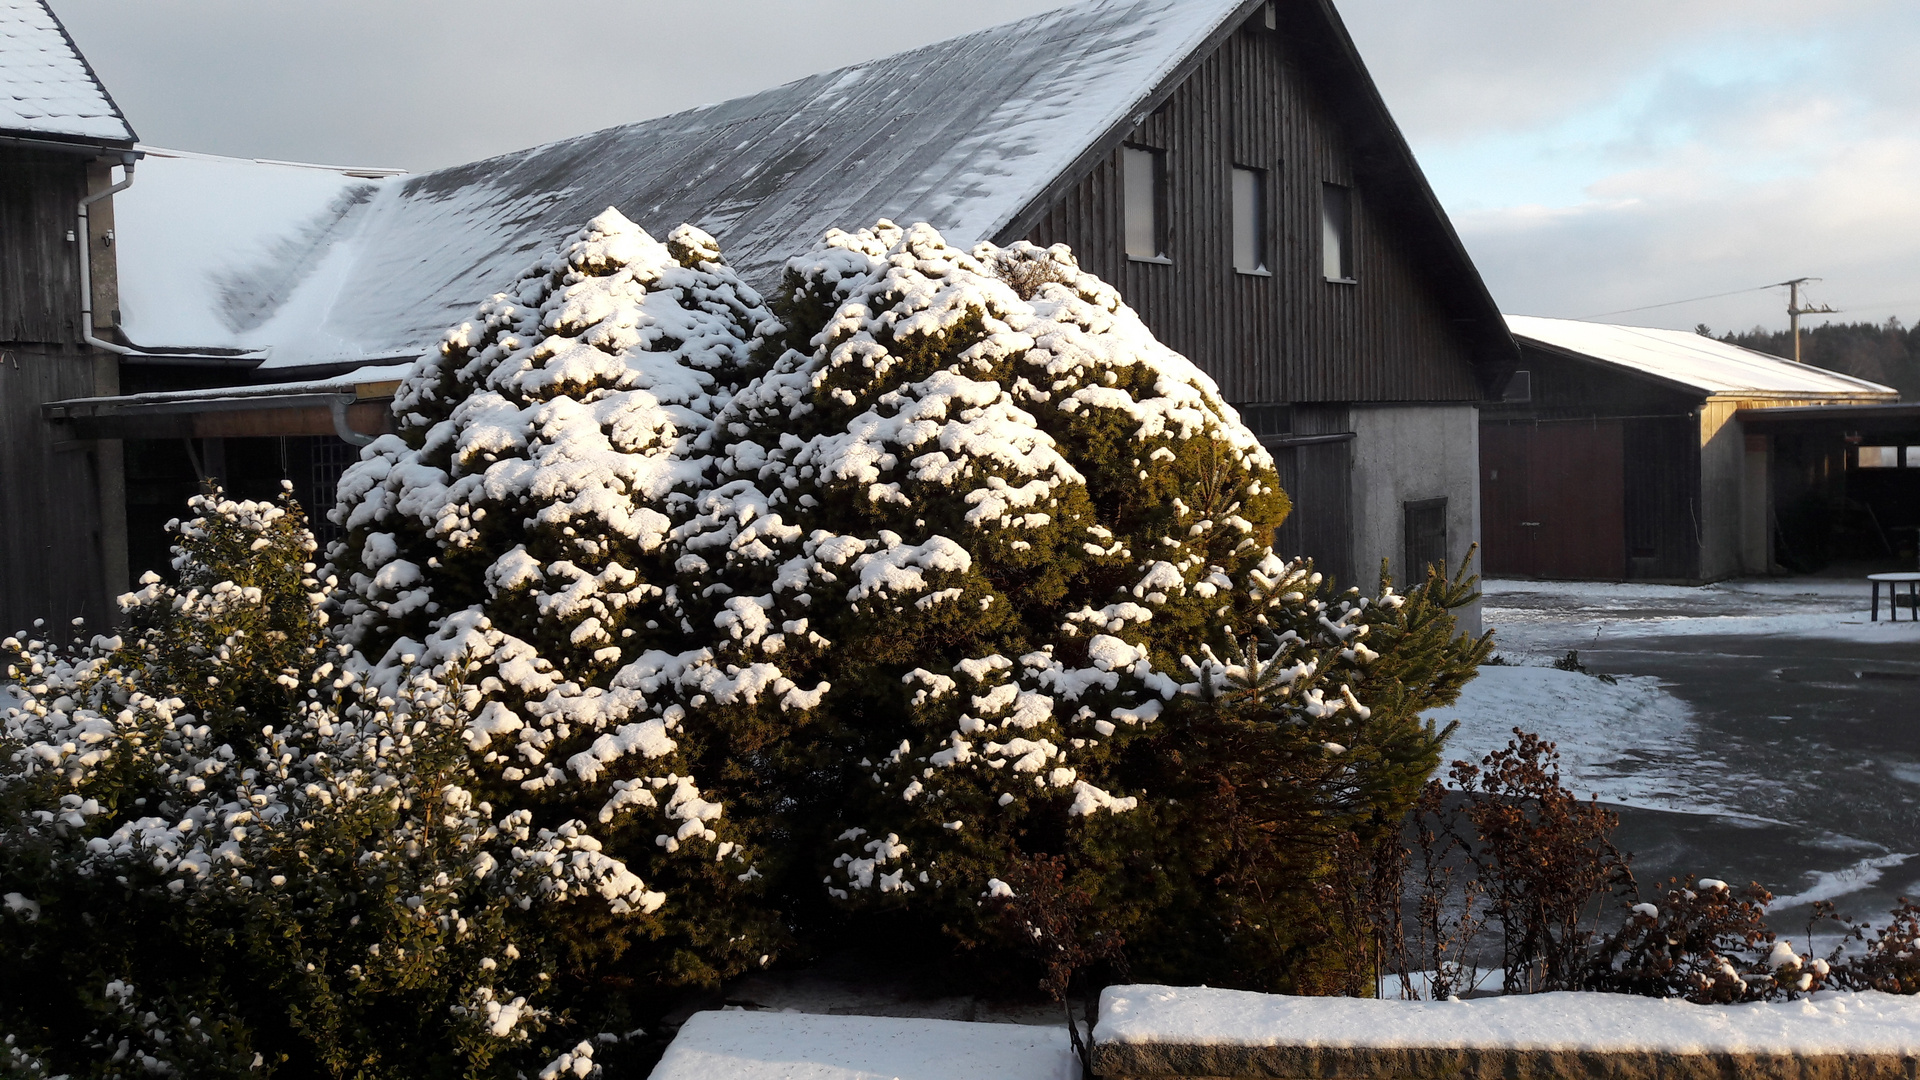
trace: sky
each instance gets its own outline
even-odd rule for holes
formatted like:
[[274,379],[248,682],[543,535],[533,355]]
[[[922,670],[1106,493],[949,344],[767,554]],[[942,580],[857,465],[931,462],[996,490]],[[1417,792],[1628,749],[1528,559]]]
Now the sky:
[[[1920,3],[1907,0],[1336,0],[1370,70],[1498,303],[1509,312],[1682,328],[1785,327],[1786,290],[1766,284],[1809,275],[1809,302],[1841,309],[1838,321],[1920,319]],[[1058,0],[970,0],[965,5],[879,0],[539,0],[331,0],[302,4],[241,0],[52,0],[52,5],[147,144],[227,155],[427,170],[707,103],[1046,10]]]

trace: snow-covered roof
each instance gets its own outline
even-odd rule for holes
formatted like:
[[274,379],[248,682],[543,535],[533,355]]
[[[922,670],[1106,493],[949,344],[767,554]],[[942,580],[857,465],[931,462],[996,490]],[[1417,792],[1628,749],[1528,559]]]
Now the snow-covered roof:
[[1898,392],[1890,387],[1751,350],[1691,332],[1536,317],[1507,315],[1508,329],[1524,344],[1533,343],[1645,374],[1707,394],[1737,397],[1834,398],[1897,400]]
[[94,140],[129,144],[136,138],[125,118],[44,0],[0,0],[0,132],[53,137],[59,141]]
[[[324,268],[336,283],[345,269],[343,245],[354,233],[341,226],[376,194],[389,171],[219,157],[144,146],[134,183],[115,197],[120,322],[130,341],[143,346],[267,350],[282,338],[261,331],[276,317],[305,336],[313,334],[326,322],[324,311],[301,311],[293,301],[325,304],[331,297],[325,288],[303,288]],[[301,353],[328,352],[346,360],[356,356],[350,341],[301,342]]]
[[860,227],[881,218],[929,222],[960,244],[994,237],[1109,133],[1131,124],[1155,91],[1250,5],[1242,0],[1094,0],[903,53],[809,77],[754,95],[426,174],[391,179],[297,178],[269,164],[152,160],[116,203],[124,325],[131,340],[147,346],[270,349],[268,369],[421,353],[531,259],[610,205],[659,236],[685,221],[714,233],[731,263],[756,286],[772,287],[785,260],[833,227]]

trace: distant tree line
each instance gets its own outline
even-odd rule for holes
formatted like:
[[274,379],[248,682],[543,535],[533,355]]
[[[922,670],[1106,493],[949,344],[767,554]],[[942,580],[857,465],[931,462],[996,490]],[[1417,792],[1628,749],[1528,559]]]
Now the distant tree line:
[[[1831,323],[1802,330],[1802,359],[1809,364],[1897,388],[1905,401],[1920,398],[1920,326],[1908,328],[1896,317],[1883,322]],[[1744,332],[1715,335],[1702,323],[1696,331],[1745,348],[1789,358],[1794,354],[1790,330],[1771,330],[1758,326]]]

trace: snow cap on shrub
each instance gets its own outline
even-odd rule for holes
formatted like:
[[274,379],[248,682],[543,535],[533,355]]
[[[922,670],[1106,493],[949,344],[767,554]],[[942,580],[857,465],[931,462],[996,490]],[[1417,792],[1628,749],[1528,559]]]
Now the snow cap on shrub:
[[[622,672],[640,657],[695,652],[669,533],[706,472],[696,445],[730,395],[753,373],[750,342],[770,312],[723,261],[711,236],[683,225],[662,243],[610,208],[480,309],[415,366],[395,396],[399,432],[376,441],[341,479],[334,519],[348,534],[330,553],[343,583],[337,600],[348,638],[370,662],[375,685],[392,685],[411,667],[462,659],[475,665],[468,686],[480,704],[465,736],[496,801],[558,807],[614,856],[674,898],[673,879],[647,867],[697,840],[705,860],[690,874],[702,892],[722,891],[752,877],[742,837],[726,840],[723,806],[700,787],[702,742],[679,729],[681,714],[656,707],[653,687]],[[767,943],[715,924],[711,931],[742,957],[760,955]],[[695,919],[682,925],[695,938],[709,934]]]
[[786,350],[731,402],[705,440],[714,450],[694,518],[679,531],[696,577],[688,592],[725,597],[711,669],[764,671],[817,693],[755,702],[768,726],[810,714],[844,784],[819,810],[838,838],[826,887],[835,895],[941,889],[971,905],[1035,814],[1066,831],[1139,805],[1115,775],[1116,746],[1149,727],[1186,675],[1181,663],[1250,612],[1245,605],[1289,572],[1268,545],[1287,508],[1270,459],[1202,371],[1157,341],[1112,288],[1080,270],[1065,247],[953,248],[925,224],[904,230],[886,221],[858,233],[831,232],[819,249],[791,261],[777,306]]

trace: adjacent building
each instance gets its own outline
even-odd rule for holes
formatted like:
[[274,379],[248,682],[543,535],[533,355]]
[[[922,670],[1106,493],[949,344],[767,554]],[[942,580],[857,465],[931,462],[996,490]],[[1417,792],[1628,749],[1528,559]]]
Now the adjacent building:
[[78,396],[119,393],[119,366],[115,340],[115,225],[109,193],[138,159],[133,129],[42,0],[0,0],[0,636],[44,618],[62,628],[78,617],[98,625],[109,615],[108,589],[127,578],[121,448],[117,441],[81,439],[46,424],[42,404]]
[[145,568],[157,555],[162,514],[202,477],[218,476],[238,490],[288,477],[310,503],[326,504],[342,461],[385,423],[380,406],[399,370],[535,257],[608,205],[660,235],[683,221],[709,230],[750,283],[776,288],[785,262],[832,228],[927,220],[955,241],[1069,243],[1085,266],[1116,284],[1157,334],[1207,370],[1274,451],[1298,510],[1282,539],[1343,579],[1369,585],[1378,565],[1457,564],[1479,538],[1478,403],[1507,382],[1517,354],[1501,317],[1374,87],[1330,0],[1095,0],[718,104],[421,175],[221,159],[149,148],[137,184],[120,195],[120,331],[135,350],[122,367],[140,375],[111,397],[84,390],[41,408],[41,439],[126,440],[132,561]]
[[[1804,497],[1812,490],[1834,515],[1845,510],[1845,471],[1861,461],[1858,449],[1850,460],[1838,433],[1816,451],[1781,445],[1766,433],[1788,417],[1853,430],[1899,396],[1889,387],[1734,346],[1696,333],[1521,316],[1508,317],[1522,360],[1497,402],[1482,407],[1480,425],[1485,569],[1495,576],[1700,583],[1738,575],[1818,568],[1812,556],[1813,531],[1825,535],[1833,519],[1802,521]],[[1912,427],[1911,410],[1895,410]]]

